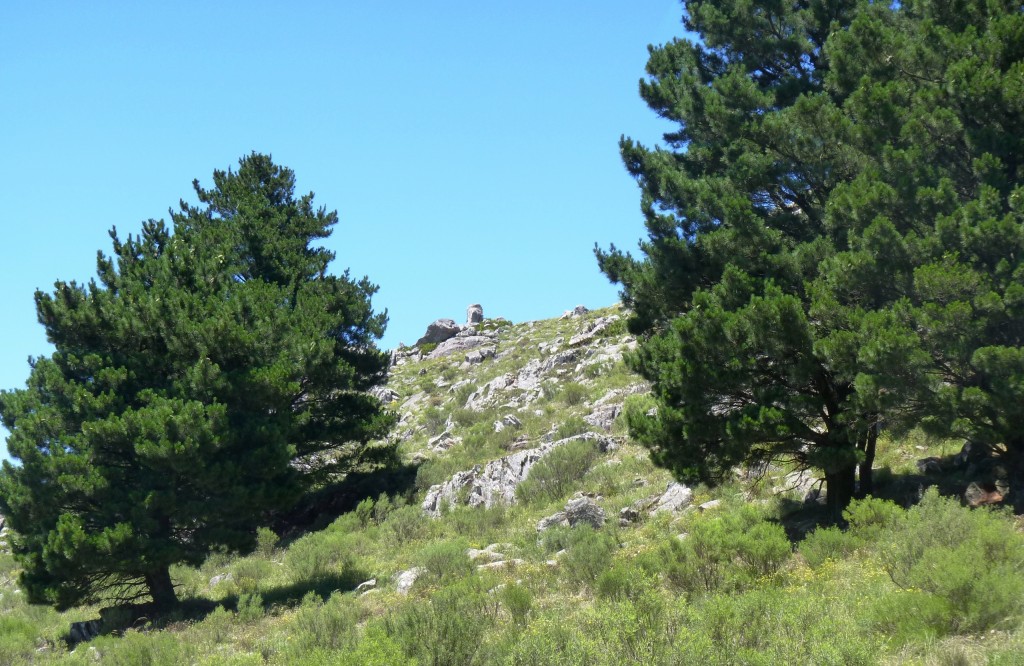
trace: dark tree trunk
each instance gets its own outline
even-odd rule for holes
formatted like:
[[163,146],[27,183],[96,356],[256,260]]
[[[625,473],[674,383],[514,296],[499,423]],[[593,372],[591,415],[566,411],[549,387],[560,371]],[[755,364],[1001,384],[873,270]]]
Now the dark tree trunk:
[[830,519],[833,523],[842,525],[844,521],[842,514],[844,510],[853,498],[855,488],[857,467],[853,464],[846,468],[831,472],[826,472],[825,478],[826,486],[826,504]]
[[170,609],[176,606],[178,602],[170,576],[168,567],[163,567],[162,569],[145,574],[145,581],[154,604],[155,608],[159,610],[165,610]]
[[875,458],[878,434],[878,425],[876,424],[870,427],[866,437],[864,448],[865,458],[859,465],[858,473],[859,481],[859,488],[858,497],[862,498],[872,494],[874,490],[873,485],[873,462]]

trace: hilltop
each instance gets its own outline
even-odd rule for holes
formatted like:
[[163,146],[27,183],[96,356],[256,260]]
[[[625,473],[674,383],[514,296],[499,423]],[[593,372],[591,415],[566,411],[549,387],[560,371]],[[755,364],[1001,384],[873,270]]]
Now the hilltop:
[[966,472],[949,467],[960,446],[916,435],[899,441],[883,436],[877,463],[880,487],[892,500],[854,502],[848,532],[815,527],[822,515],[817,478],[782,465],[736,470],[732,481],[716,488],[680,485],[628,437],[624,414],[654,408],[649,386],[622,361],[636,343],[625,327],[626,312],[615,306],[592,311],[579,307],[553,319],[513,324],[472,310],[465,325],[439,320],[416,346],[394,350],[388,382],[376,393],[400,418],[390,437],[372,446],[363,468],[259,531],[259,549],[244,557],[217,554],[199,568],[177,567],[171,571],[185,605],[173,618],[151,618],[130,609],[81,608],[63,613],[26,605],[15,585],[16,566],[8,554],[0,555],[0,663],[203,664],[269,664],[974,663],[1017,663],[1024,643],[1019,627],[1024,593],[1024,538],[1009,515],[969,510],[926,487],[945,482],[962,490]]

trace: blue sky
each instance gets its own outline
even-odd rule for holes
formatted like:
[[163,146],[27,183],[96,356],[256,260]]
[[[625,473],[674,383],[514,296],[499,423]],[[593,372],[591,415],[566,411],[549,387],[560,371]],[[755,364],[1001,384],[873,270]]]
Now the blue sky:
[[0,177],[7,197],[0,209],[0,260],[5,284],[0,293],[0,388],[22,388],[28,373],[27,358],[51,352],[34,312],[33,292],[58,280],[86,281],[95,275],[96,250],[110,251],[109,228],[135,233],[147,218],[164,218],[181,197],[192,201],[192,179],[209,186],[214,168],[226,168],[251,151],[265,152],[296,172],[299,191],[314,191],[320,204],[339,212],[340,221],[327,245],[338,254],[333,270],[368,276],[381,287],[373,303],[390,314],[383,348],[412,343],[436,317],[463,319],[467,304],[480,302],[486,315],[520,321],[552,317],[580,303],[595,308],[615,303],[618,291],[596,270],[593,244],[633,248],[643,232],[637,188],[620,163],[616,144],[622,133],[653,144],[667,128],[636,95],[649,45],[682,35],[680,4],[672,0],[361,2],[95,2],[14,2],[5,3],[0,32]]

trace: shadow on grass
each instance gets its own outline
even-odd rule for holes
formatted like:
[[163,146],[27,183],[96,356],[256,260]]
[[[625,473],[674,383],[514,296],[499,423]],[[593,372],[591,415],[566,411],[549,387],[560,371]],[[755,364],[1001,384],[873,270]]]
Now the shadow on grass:
[[[175,608],[161,612],[154,608],[152,604],[129,604],[105,608],[100,611],[101,618],[72,624],[70,631],[63,638],[71,649],[79,643],[88,641],[98,636],[110,635],[119,636],[130,630],[145,630],[158,629],[179,623],[193,623],[202,621],[219,607],[237,613],[241,595],[232,595],[217,601],[199,598],[185,599]],[[338,574],[332,573],[319,577],[261,591],[262,604],[265,612],[281,607],[291,608],[297,606],[311,592],[326,601],[334,592],[349,592],[370,576],[359,569]]]
[[397,463],[391,466],[370,471],[350,472],[342,481],[328,485],[305,496],[289,511],[277,517],[272,524],[273,530],[286,539],[297,536],[301,533],[324,528],[344,513],[351,511],[365,498],[378,498],[382,493],[393,497],[398,495],[408,498],[414,490],[418,465]]

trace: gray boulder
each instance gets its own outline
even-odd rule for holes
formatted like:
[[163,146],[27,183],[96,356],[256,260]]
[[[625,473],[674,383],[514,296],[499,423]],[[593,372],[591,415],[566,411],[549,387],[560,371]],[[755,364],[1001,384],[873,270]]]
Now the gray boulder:
[[416,342],[417,346],[428,344],[438,344],[455,336],[463,329],[450,319],[437,319],[428,326],[425,335]]
[[396,591],[403,596],[408,595],[417,579],[427,571],[422,567],[414,567],[410,569],[399,573],[395,575],[396,587]]
[[[486,345],[493,345],[493,341],[488,336],[471,335],[469,336],[454,336],[442,342],[426,356],[432,359],[440,358]],[[491,353],[493,356],[493,347]]]
[[516,502],[516,488],[528,475],[531,468],[552,450],[569,442],[581,440],[594,440],[602,452],[614,447],[614,442],[609,438],[593,433],[584,433],[572,437],[545,443],[536,448],[520,450],[483,465],[478,465],[469,470],[459,472],[446,482],[432,486],[428,491],[425,499],[421,506],[428,515],[438,518],[443,507],[462,502],[470,506],[481,506],[489,508],[498,504],[510,505]]
[[606,515],[604,509],[600,507],[593,498],[586,496],[570,499],[566,505],[564,513],[571,528],[581,524],[589,525],[596,529],[603,526],[606,519]]
[[482,306],[479,304],[473,304],[467,307],[467,318],[466,325],[474,325],[482,322],[484,318]]

